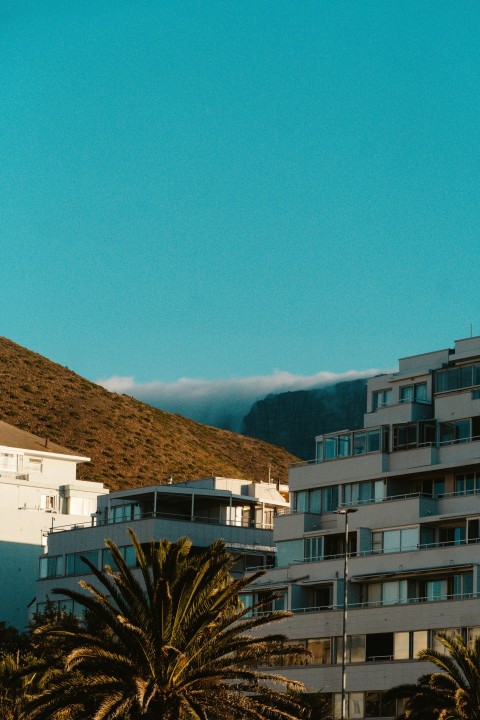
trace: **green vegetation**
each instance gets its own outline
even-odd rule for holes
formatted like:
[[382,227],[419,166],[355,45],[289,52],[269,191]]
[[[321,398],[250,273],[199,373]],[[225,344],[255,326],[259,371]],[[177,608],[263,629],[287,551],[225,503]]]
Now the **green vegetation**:
[[[215,542],[206,551],[196,552],[185,537],[175,542],[163,541],[142,546],[131,531],[137,564],[136,570],[129,569],[114,542],[106,541],[115,565],[99,571],[85,559],[95,583],[80,582],[84,592],[58,588],[55,593],[71,598],[85,609],[85,621],[80,624],[75,618],[48,610],[44,616],[36,616],[27,639],[10,637],[5,631],[4,672],[0,677],[0,695],[10,709],[1,716],[11,720],[158,720],[295,720],[312,716],[320,719],[329,717],[325,697],[305,695],[302,684],[268,671],[268,666],[281,664],[284,656],[305,656],[305,647],[286,644],[286,638],[279,633],[262,634],[262,628],[289,615],[286,611],[266,611],[249,617],[238,596],[261,571],[248,578],[232,579],[230,572],[235,561],[220,542]],[[15,656],[10,650],[18,639],[19,647]],[[271,597],[255,606],[261,610]]]

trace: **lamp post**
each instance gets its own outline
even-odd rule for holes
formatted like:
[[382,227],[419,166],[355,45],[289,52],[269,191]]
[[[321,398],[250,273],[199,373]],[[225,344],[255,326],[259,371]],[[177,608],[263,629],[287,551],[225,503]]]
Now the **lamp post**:
[[344,532],[344,559],[343,582],[343,597],[342,620],[342,632],[343,642],[341,690],[341,719],[344,720],[347,718],[346,696],[346,673],[347,651],[347,592],[348,570],[348,541],[349,537],[348,520],[348,514],[357,512],[357,508],[343,508],[336,511],[337,514],[343,515],[345,519]]

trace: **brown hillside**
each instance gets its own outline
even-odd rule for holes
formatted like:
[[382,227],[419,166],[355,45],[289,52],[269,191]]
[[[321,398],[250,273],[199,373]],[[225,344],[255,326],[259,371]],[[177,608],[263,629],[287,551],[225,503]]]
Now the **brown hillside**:
[[268,464],[272,464],[272,477],[286,482],[288,465],[297,459],[281,449],[258,440],[210,427],[151,407],[128,396],[112,393],[81,377],[68,369],[16,344],[5,338],[0,338],[0,419],[66,447],[77,453],[91,458],[91,462],[79,467],[79,478],[103,482],[111,489],[165,482],[171,474],[175,481],[213,475],[267,480]]

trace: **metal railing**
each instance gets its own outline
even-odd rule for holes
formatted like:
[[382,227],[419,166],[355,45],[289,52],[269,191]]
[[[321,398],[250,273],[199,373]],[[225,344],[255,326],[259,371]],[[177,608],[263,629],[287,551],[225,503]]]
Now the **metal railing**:
[[110,518],[106,519],[97,515],[93,517],[91,521],[87,521],[82,523],[74,523],[61,526],[57,526],[52,523],[52,527],[48,530],[51,533],[64,532],[69,530],[82,529],[101,526],[108,526],[129,523],[134,523],[148,519],[162,519],[170,521],[186,522],[191,523],[212,525],[226,527],[248,528],[273,531],[273,523],[257,523],[254,521],[232,520],[223,520],[206,516],[181,514],[177,513],[153,512],[142,512],[140,517],[118,518]]
[[[443,594],[434,596],[421,596],[404,599],[399,599],[388,601],[377,600],[354,603],[348,603],[348,610],[364,609],[405,605],[446,601],[460,601],[474,599],[480,597],[479,593],[470,592],[466,593]],[[342,606],[339,604],[335,605],[309,606],[297,608],[291,608],[291,612],[295,614],[303,614],[322,611],[342,611]]]

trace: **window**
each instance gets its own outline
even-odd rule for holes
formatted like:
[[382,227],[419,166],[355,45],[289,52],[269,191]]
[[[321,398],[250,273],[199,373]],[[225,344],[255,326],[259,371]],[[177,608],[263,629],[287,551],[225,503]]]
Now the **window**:
[[[304,541],[304,560],[307,562],[333,558],[343,554],[344,550],[344,534],[334,534],[305,538]],[[349,555],[356,555],[357,541],[356,533],[352,532],[349,536]]]
[[141,508],[139,503],[130,503],[122,505],[109,507],[109,522],[112,523],[128,522],[142,518],[141,517]]
[[376,410],[379,408],[383,407],[392,403],[392,389],[384,389],[384,390],[373,392],[373,409]]
[[96,566],[98,566],[98,550],[82,552],[72,554],[66,554],[66,575],[77,574],[87,574],[90,572],[90,568],[85,564],[81,558],[85,557]]
[[349,483],[342,486],[343,500],[344,505],[374,502],[378,502],[384,499],[385,495],[385,486],[383,480],[378,480],[376,481],[366,481],[354,483]]
[[354,455],[356,455],[373,452],[380,450],[380,429],[374,429],[376,430],[354,432],[354,445],[353,449]]
[[402,660],[415,659],[420,651],[428,648],[428,630],[421,630],[419,631],[394,632],[394,649],[393,656],[395,660]]
[[293,504],[294,512],[310,512],[314,513],[331,512],[335,511],[338,507],[339,499],[339,486],[329,486],[308,491],[298,491],[293,493]]
[[471,438],[471,421],[468,417],[468,419],[440,423],[440,442],[443,444],[450,444],[460,442],[464,442]]
[[[356,662],[366,662],[366,635],[352,635],[347,637],[347,662],[355,663]],[[336,638],[336,660],[337,664],[342,663],[343,653],[343,638],[340,636]]]
[[468,473],[470,474],[457,475],[455,478],[455,482],[454,489],[456,494],[463,495],[467,495],[474,494],[480,491],[480,474],[474,473]]
[[394,635],[394,660],[405,660],[410,658],[410,632],[395,632]]
[[14,454],[10,453],[0,453],[0,470],[12,471],[16,471],[16,458]]
[[389,581],[382,583],[382,605],[401,604],[406,603],[408,598],[407,591],[407,580],[401,580],[399,581]]
[[435,479],[433,483],[433,496],[434,498],[438,498],[442,497],[445,493],[445,481],[444,477],[439,479]]
[[436,629],[433,633],[433,650],[445,655],[449,653],[438,637],[438,633],[445,633],[451,636],[461,635],[461,628],[457,627],[452,628],[448,628]]
[[332,660],[332,638],[319,638],[317,639],[313,639],[307,640],[307,649],[312,653],[312,657],[308,659],[309,664],[330,664]]
[[42,458],[35,457],[29,456],[25,456],[24,463],[24,471],[41,473],[43,465]]
[[462,525],[454,525],[447,527],[441,527],[439,530],[439,539],[440,543],[447,546],[456,545],[461,545],[466,544],[466,524]]
[[[352,455],[356,455],[379,451],[382,446],[382,435],[380,427],[375,429],[367,430],[324,436],[316,442],[316,462],[322,462],[326,460],[331,460],[349,457]],[[383,430],[383,446],[387,446],[387,441],[388,437],[387,430]]]
[[39,576],[41,579],[55,577],[59,577],[64,575],[64,555],[58,556],[44,556],[40,558],[39,565]]
[[308,491],[298,491],[293,493],[294,505],[294,510],[297,512],[307,512],[308,508]]
[[419,383],[414,385],[402,386],[400,389],[400,402],[404,403],[411,402],[423,403],[427,402],[427,383]]
[[[133,546],[120,546],[119,549],[121,555],[125,561],[128,567],[132,568],[136,566],[136,558],[135,551]],[[115,568],[116,566],[111,553],[110,549],[107,548],[102,551],[102,568],[106,565]]]
[[420,421],[416,422],[398,424],[393,426],[392,444],[393,451],[425,446],[434,445],[436,441],[436,430],[435,423],[431,421]]
[[428,648],[428,633],[427,629],[422,631],[415,631],[412,633],[413,637],[412,648],[412,657],[417,658],[420,651]]
[[468,522],[468,543],[475,543],[479,542],[480,538],[480,524],[478,518],[476,519],[470,519]]
[[307,561],[314,561],[322,559],[323,555],[323,536],[318,537],[306,538],[304,541],[304,559]]
[[452,390],[467,388],[480,384],[480,365],[470,365],[459,367],[436,371],[435,376],[436,392],[446,392]]
[[418,528],[404,528],[406,529],[389,530],[383,532],[383,553],[408,551],[410,550],[417,549],[418,543]]
[[366,661],[369,662],[392,660],[394,655],[394,637],[392,632],[386,633],[374,633],[366,635]]
[[57,507],[57,497],[50,495],[41,495],[41,500],[40,505],[41,509],[51,512],[55,511]]
[[310,593],[310,608],[320,610],[330,609],[332,606],[332,585],[324,585],[311,588]]
[[[239,596],[240,601],[244,607],[247,610],[252,607],[253,603],[253,594],[251,593],[241,593]],[[244,617],[250,617],[252,616],[252,612],[250,611],[246,613]]]

